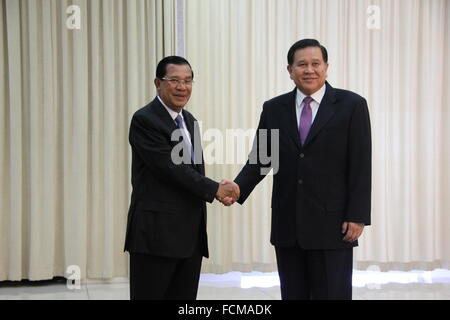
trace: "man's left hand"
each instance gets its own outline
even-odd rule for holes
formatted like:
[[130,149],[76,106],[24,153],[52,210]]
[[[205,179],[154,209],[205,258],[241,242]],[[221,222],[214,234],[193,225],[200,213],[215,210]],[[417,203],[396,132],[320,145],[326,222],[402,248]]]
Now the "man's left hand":
[[357,240],[361,235],[363,231],[364,227],[364,223],[344,222],[342,225],[342,232],[344,236],[343,240],[347,242],[353,242]]

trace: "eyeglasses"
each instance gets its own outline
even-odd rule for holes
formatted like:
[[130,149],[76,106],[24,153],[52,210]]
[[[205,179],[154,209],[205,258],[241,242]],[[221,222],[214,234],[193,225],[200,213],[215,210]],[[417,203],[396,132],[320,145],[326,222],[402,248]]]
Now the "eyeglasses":
[[190,87],[195,82],[192,80],[182,80],[170,78],[160,78],[163,80],[168,81],[171,85],[175,86],[180,85],[184,85]]

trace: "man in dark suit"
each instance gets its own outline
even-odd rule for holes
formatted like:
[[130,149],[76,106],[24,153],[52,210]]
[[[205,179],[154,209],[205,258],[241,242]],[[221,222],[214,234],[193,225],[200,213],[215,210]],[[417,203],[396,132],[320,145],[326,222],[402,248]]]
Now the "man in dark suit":
[[[315,39],[304,39],[295,43],[288,52],[288,73],[297,86],[292,92],[276,97],[264,103],[251,157],[235,180],[240,189],[239,204],[243,203],[255,187],[265,177],[263,161],[250,161],[262,154],[270,154],[272,158],[278,156],[279,171],[274,174],[272,200],[272,220],[271,243],[275,246],[282,299],[352,299],[352,248],[357,246],[357,239],[362,233],[364,225],[370,225],[371,193],[371,134],[368,107],[364,98],[352,92],[333,88],[326,81],[328,64],[326,49]],[[279,154],[273,154],[275,149],[270,143],[273,130],[279,130]],[[260,140],[265,138],[264,130],[268,131],[267,137],[269,150],[261,150]],[[230,204],[224,198],[224,204]]]
[[133,188],[128,218],[125,248],[130,254],[130,299],[149,299],[196,300],[202,257],[208,257],[208,250],[206,228],[206,201],[211,202],[216,198],[220,200],[226,197],[237,198],[239,192],[236,185],[228,184],[220,184],[204,176],[205,173],[200,143],[200,135],[196,120],[189,112],[183,109],[192,94],[193,73],[190,64],[183,57],[171,56],[161,60],[158,65],[154,82],[159,96],[134,114],[130,126],[129,139],[132,150],[132,184]]

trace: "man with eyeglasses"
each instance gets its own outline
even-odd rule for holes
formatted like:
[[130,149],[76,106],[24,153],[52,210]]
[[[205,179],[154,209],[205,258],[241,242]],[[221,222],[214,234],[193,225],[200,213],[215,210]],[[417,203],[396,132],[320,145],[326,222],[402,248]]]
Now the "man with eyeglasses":
[[191,95],[194,75],[188,60],[177,56],[170,56],[161,60],[158,65],[154,82],[158,95],[154,100],[134,114],[130,126],[129,139],[132,150],[132,184],[133,188],[128,218],[125,251],[130,252],[130,296],[132,300],[145,299],[168,300],[196,300],[202,257],[208,257],[208,249],[206,227],[206,201],[211,202],[215,199],[231,198],[235,200],[239,197],[239,188],[233,183],[219,183],[206,177],[201,149],[199,128],[195,125],[196,119],[184,109]]

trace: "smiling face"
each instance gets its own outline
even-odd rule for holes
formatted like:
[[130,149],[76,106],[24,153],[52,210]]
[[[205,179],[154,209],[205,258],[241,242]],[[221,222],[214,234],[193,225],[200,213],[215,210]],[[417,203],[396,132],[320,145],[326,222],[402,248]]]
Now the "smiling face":
[[[189,100],[191,95],[192,89],[192,85],[188,85],[185,83],[178,83],[156,78],[154,82],[159,96],[166,105],[171,109],[179,113]],[[186,64],[179,65],[175,64],[167,64],[166,68],[166,72],[164,79],[188,80],[192,80],[192,72],[190,67]]]
[[295,83],[298,88],[306,95],[310,95],[317,91],[325,84],[327,73],[328,63],[325,64],[320,47],[308,47],[297,50],[294,55],[294,59],[292,64],[287,66],[290,77]]

